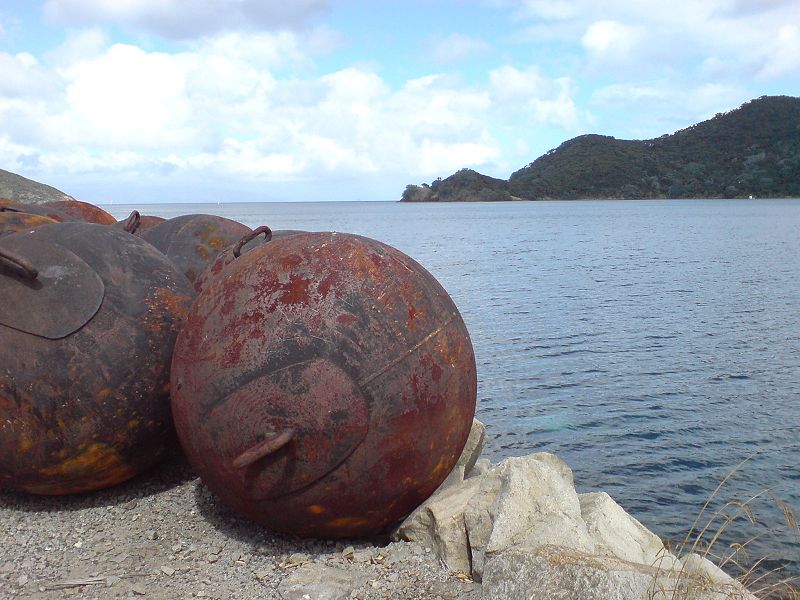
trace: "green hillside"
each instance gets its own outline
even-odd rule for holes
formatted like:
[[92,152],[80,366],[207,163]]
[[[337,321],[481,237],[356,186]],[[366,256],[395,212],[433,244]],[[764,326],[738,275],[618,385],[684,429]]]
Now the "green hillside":
[[651,140],[631,141],[593,135],[582,136],[569,141],[510,176],[509,187],[513,194],[527,198],[560,199],[583,198],[631,198],[746,197],[750,195],[763,197],[800,196],[800,98],[782,96],[759,98],[731,111],[672,134]]
[[[739,108],[674,133],[649,140],[621,140],[606,136],[585,135],[569,140],[511,175],[506,190],[511,198],[529,199],[632,198],[683,198],[800,197],[800,98],[784,96],[764,97],[746,103]],[[458,198],[481,200],[478,194],[469,194],[462,184]],[[429,200],[439,199],[432,195]]]

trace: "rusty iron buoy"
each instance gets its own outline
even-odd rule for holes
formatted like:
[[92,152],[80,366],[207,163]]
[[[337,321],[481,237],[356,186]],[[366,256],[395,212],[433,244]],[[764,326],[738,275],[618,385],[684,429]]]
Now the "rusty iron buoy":
[[349,234],[305,233],[262,245],[237,258],[197,296],[176,343],[172,366],[172,407],[178,436],[188,458],[212,492],[238,513],[273,530],[306,536],[343,538],[374,534],[409,513],[435,490],[454,466],[466,441],[475,411],[477,381],[475,361],[469,334],[453,301],[432,275],[407,255],[375,240]]
[[160,252],[142,240],[109,226],[80,222],[44,225],[34,230],[0,236],[0,488],[43,494],[64,494],[91,491],[122,482],[154,464],[175,445],[169,400],[169,367],[175,338],[192,299],[189,283]]
[[172,218],[156,225],[143,233],[141,237],[154,246],[171,260],[178,270],[184,274],[192,284],[202,271],[222,250],[236,242],[252,230],[248,227],[235,221],[214,215],[200,214],[192,214]]
[[97,206],[87,202],[75,200],[62,200],[43,203],[42,206],[54,209],[71,218],[68,220],[75,220],[107,225],[115,224],[117,221],[111,214]]
[[52,224],[58,222],[53,219],[42,215],[20,212],[4,211],[0,211],[0,235],[21,231],[26,231],[31,230],[43,225]]

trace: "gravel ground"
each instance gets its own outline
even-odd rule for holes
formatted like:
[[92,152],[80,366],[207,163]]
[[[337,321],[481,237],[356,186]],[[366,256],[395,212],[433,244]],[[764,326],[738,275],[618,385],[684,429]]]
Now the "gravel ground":
[[143,598],[162,599],[201,598],[228,599],[271,598],[293,600],[383,599],[478,600],[481,587],[462,576],[448,573],[431,551],[417,544],[384,540],[338,541],[306,540],[277,535],[235,516],[215,499],[182,457],[175,457],[153,470],[122,485],[91,494],[65,497],[41,497],[0,491],[0,599],[115,598]]

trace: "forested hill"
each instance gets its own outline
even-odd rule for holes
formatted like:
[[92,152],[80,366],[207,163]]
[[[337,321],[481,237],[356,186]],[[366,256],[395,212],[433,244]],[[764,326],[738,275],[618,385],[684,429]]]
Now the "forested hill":
[[[736,109],[672,134],[649,140],[621,140],[601,135],[585,135],[569,140],[511,175],[504,190],[510,198],[530,199],[637,198],[800,197],[800,98],[781,96],[769,97],[763,96]],[[406,201],[413,199],[416,186],[409,186],[403,196]],[[461,185],[459,200],[468,196]],[[469,199],[485,200],[474,193]]]

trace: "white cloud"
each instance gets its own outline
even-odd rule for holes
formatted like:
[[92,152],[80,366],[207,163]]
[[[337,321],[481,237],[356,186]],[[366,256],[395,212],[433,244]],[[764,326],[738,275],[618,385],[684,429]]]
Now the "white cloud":
[[777,35],[762,53],[763,65],[759,72],[759,76],[766,79],[774,78],[786,75],[792,75],[800,77],[800,27],[796,24],[786,24],[779,29]]
[[613,20],[602,20],[591,23],[580,40],[594,60],[624,60],[628,58],[644,37],[639,29]]
[[304,26],[314,17],[327,11],[327,0],[202,0],[47,0],[44,13],[52,20],[69,24],[88,25],[114,24],[138,29],[177,39],[193,38],[234,29],[266,30],[291,29]]
[[54,91],[46,71],[39,64],[36,58],[28,53],[9,54],[0,52],[0,97],[9,98],[25,98],[38,97]]
[[[562,45],[561,59],[570,54],[583,59],[586,75],[608,78],[619,81],[678,73],[684,78],[750,81],[755,77],[774,79],[796,72],[796,34],[792,29],[800,25],[800,3],[795,0],[646,0],[608,0],[600,3],[595,0],[494,0],[514,11],[520,21],[519,35],[529,44],[557,43]],[[576,44],[586,51],[582,57],[573,50]]]
[[63,69],[62,74],[66,81],[66,100],[68,108],[60,120],[65,143],[107,144],[116,147],[155,148],[188,142],[191,137],[189,100],[186,94],[186,75],[196,58],[185,54],[148,53],[135,46],[116,43],[96,59],[79,62]]
[[576,128],[580,119],[573,97],[575,91],[572,81],[568,78],[559,78],[552,80],[546,77],[535,66],[523,70],[507,65],[491,71],[489,75],[491,93],[497,108],[516,115],[522,113],[537,124],[555,126],[570,131]]
[[[19,75],[13,89],[0,88],[0,132],[4,162],[11,167],[35,160],[38,168],[48,172],[136,178],[151,181],[165,174],[187,178],[214,176],[253,181],[299,181],[325,177],[365,177],[386,173],[403,173],[430,178],[467,166],[491,171],[501,158],[500,145],[491,131],[499,122],[529,127],[542,122],[562,124],[575,116],[569,98],[570,86],[530,72],[500,69],[483,86],[467,85],[457,77],[437,74],[414,79],[394,88],[375,71],[365,66],[344,68],[318,76],[299,77],[306,65],[301,38],[291,33],[225,33],[186,45],[180,52],[155,52],[130,44],[111,44],[95,30],[72,34],[59,51],[51,53],[50,65],[41,65],[31,56],[0,55]],[[506,110],[524,96],[525,110],[516,112]]]
[[491,50],[491,46],[483,39],[458,33],[452,33],[444,37],[439,37],[428,40],[426,56],[436,64],[445,64],[454,63],[478,55],[484,54]]

